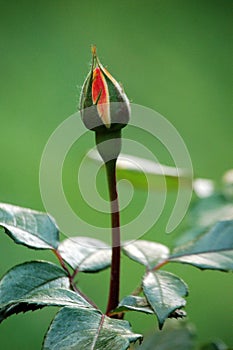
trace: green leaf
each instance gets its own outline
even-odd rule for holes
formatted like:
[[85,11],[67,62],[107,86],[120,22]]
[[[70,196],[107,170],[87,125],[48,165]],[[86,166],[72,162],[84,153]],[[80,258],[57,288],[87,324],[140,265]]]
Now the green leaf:
[[166,328],[161,332],[156,332],[143,342],[142,346],[141,346],[136,349],[141,350],[172,350],[170,349],[179,350],[193,350],[195,345],[195,334],[193,328],[185,324],[176,323],[171,326]]
[[[163,189],[165,184],[164,181],[166,181],[166,188],[168,191],[172,190],[177,189],[179,182],[180,177],[184,186],[190,183],[190,176],[186,173],[184,169],[178,169],[174,167],[163,165],[147,159],[126,154],[122,154],[118,157],[117,164],[117,179],[126,179],[130,181],[134,187],[146,190],[148,190],[148,184],[150,184],[150,189],[156,191]],[[87,154],[90,158],[100,163],[103,162],[99,155],[97,151],[92,151]]]
[[229,220],[233,219],[233,202],[229,200],[221,193],[215,193],[208,197],[197,200],[192,206],[190,213],[190,226],[199,227],[204,227],[211,226],[218,222],[218,221]]
[[201,269],[214,269],[226,271],[233,270],[233,219],[228,221],[221,221],[216,224],[212,229],[207,229],[203,234],[198,236],[195,240],[185,245],[174,250],[173,254],[170,256],[169,261],[174,262],[179,262],[193,265]]
[[118,306],[111,314],[122,312],[133,311],[137,311],[149,314],[154,314],[154,312],[148,303],[147,299],[144,297],[129,295],[131,296],[127,296],[122,300],[121,300]]
[[59,244],[58,250],[63,259],[74,269],[76,269],[81,272],[97,272],[106,268],[111,265],[111,248],[103,242],[99,240],[91,238],[85,237],[74,237],[65,240]]
[[18,244],[22,244],[28,247],[36,249],[56,249],[58,245],[59,241],[59,232],[56,224],[53,218],[47,214],[29,209],[19,207],[8,204],[0,203],[0,225],[4,228],[6,233]]
[[143,280],[143,290],[146,297],[150,305],[156,314],[158,319],[159,324],[159,328],[161,329],[166,319],[177,309],[179,309],[186,305],[186,301],[181,297],[187,296],[188,292],[188,288],[186,284],[178,277],[168,272],[164,271],[155,271],[153,272],[148,272],[145,276]]
[[[151,314],[155,314],[154,310],[152,309],[147,300],[145,297],[131,295],[126,297],[122,300],[121,301],[116,309],[111,312],[111,315],[123,312],[134,311],[142,312],[144,313]],[[180,309],[176,309],[170,314],[169,314],[168,318],[176,318],[176,319],[185,317],[186,316],[186,312],[185,311]]]
[[178,245],[184,244],[194,239],[204,232],[203,231],[217,223],[218,221],[231,220],[233,219],[233,204],[232,200],[228,199],[224,194],[220,193],[215,193],[210,196],[197,200],[193,203],[189,212],[188,219],[188,225],[189,229],[180,236],[177,241]]
[[217,341],[213,342],[212,342],[208,344],[203,345],[201,348],[201,350],[230,350],[228,346],[220,340]]
[[143,265],[145,265],[148,269],[152,269],[154,267],[159,263],[167,259],[169,255],[169,249],[164,245],[157,243],[149,241],[143,240],[137,240],[139,241],[135,241],[132,243],[124,242],[122,248],[123,252],[130,258],[138,262]]
[[72,349],[85,350],[127,350],[131,342],[141,341],[143,337],[139,334],[135,334],[131,331],[129,323],[125,321],[109,318],[97,311],[72,308],[65,307],[58,312],[49,329],[45,338],[43,346],[43,350],[68,350]]
[[[42,307],[46,303],[37,300],[33,306],[27,308],[26,303],[30,304],[30,299],[34,295],[39,297],[40,293],[43,293],[43,290],[48,289],[62,288],[69,289],[69,280],[64,270],[52,263],[39,261],[32,261],[14,267],[4,275],[0,282],[0,322],[4,319],[16,312],[25,311]],[[47,300],[49,297],[49,291],[47,294]],[[33,304],[33,300],[31,300],[31,304]],[[20,306],[20,301],[23,304]],[[58,300],[58,293],[57,298]]]
[[92,309],[92,306],[80,295],[76,292],[70,291],[72,290],[58,288],[56,289],[48,288],[50,289],[42,289],[36,292],[29,293],[22,298],[0,305],[0,322],[5,319],[11,315],[16,313],[39,309],[48,306],[71,306],[79,308],[85,308]]

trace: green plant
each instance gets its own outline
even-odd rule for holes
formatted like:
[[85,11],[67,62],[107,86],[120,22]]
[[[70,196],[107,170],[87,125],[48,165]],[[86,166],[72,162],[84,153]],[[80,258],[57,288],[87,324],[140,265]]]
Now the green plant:
[[[106,167],[111,207],[112,229],[112,248],[100,240],[84,237],[75,237],[59,241],[59,229],[54,219],[48,214],[7,204],[0,204],[0,224],[15,243],[34,249],[49,249],[56,255],[60,266],[46,261],[31,261],[15,266],[3,276],[0,282],[0,322],[16,313],[39,309],[46,306],[57,306],[61,307],[50,326],[44,340],[43,349],[93,349],[119,350],[128,349],[134,342],[142,343],[143,336],[133,332],[129,323],[123,319],[126,313],[131,311],[140,312],[156,316],[161,331],[167,318],[182,318],[187,315],[183,309],[186,303],[185,298],[188,294],[188,287],[182,279],[162,268],[171,263],[189,264],[198,268],[225,271],[233,270],[233,208],[231,187],[202,199],[197,200],[190,212],[190,222],[189,227],[180,239],[180,244],[171,252],[164,244],[139,239],[133,242],[120,242],[120,215],[116,183],[117,160],[121,149],[121,129],[126,126],[130,115],[130,108],[127,97],[120,86],[101,65],[94,49],[92,68],[84,84],[81,97],[81,115],[86,126],[95,132],[97,148]],[[79,273],[97,273],[111,266],[111,276],[106,311],[101,311],[95,303],[78,288],[76,278]],[[138,287],[130,294],[119,301],[121,251],[128,257],[146,268]],[[191,349],[194,345],[192,331],[186,326],[170,330],[165,330],[138,348],[148,349],[170,349],[172,338],[176,337],[179,349]],[[139,169],[127,169],[127,177],[144,187],[144,179]],[[178,178],[177,174],[172,177],[164,171],[168,181],[176,182]],[[150,174],[155,183],[161,175],[158,171]],[[125,168],[122,175],[120,165],[117,173],[124,178]],[[220,349],[222,345],[214,344],[215,348]],[[145,159],[137,159],[143,163]]]

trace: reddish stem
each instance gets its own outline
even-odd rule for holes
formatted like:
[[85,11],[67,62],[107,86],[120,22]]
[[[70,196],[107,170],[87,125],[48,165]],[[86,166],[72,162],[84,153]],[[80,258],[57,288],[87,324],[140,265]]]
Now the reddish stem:
[[58,259],[61,266],[66,272],[70,280],[71,276],[71,275],[63,259],[58,250],[54,249],[53,251],[56,256]]
[[153,271],[155,271],[159,269],[168,263],[169,263],[169,259],[165,259],[167,260],[164,260],[157,264],[152,270]]
[[[120,254],[121,250],[120,235],[120,219],[118,198],[116,182],[116,159],[114,159],[105,163],[106,168],[108,183],[110,200],[111,204],[111,213],[112,235],[112,254],[111,273],[109,295],[108,304],[106,314],[110,314],[110,311],[114,310],[118,306],[119,302],[120,275]],[[119,317],[115,316],[111,316],[114,317]]]
[[91,304],[94,308],[99,309],[95,303],[88,297],[78,288],[77,287],[74,281],[74,277],[75,277],[78,270],[76,269],[72,275],[70,273],[62,257],[58,251],[54,249],[53,251],[56,256],[58,259],[62,268],[64,269],[68,276],[70,284],[70,288],[75,292],[82,296],[89,304]]
[[73,291],[77,293],[83,297],[86,301],[96,309],[99,310],[98,306],[85,294],[77,287],[73,280],[72,280],[70,284],[72,289],[73,289]]

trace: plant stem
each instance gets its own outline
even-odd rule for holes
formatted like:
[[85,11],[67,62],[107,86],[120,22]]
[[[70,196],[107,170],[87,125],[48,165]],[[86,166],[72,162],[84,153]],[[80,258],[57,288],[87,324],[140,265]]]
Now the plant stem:
[[59,261],[61,266],[65,271],[66,272],[69,279],[70,284],[70,288],[74,291],[80,295],[90,304],[94,307],[94,308],[99,309],[97,305],[78,288],[77,287],[75,284],[74,279],[76,275],[77,271],[77,268],[72,275],[70,273],[67,267],[66,266],[65,262],[64,262],[62,257],[59,252],[59,251],[54,249],[53,251],[56,256],[57,257]]
[[86,301],[96,309],[99,310],[98,306],[85,294],[76,286],[73,280],[71,280],[70,285],[73,291],[77,293],[83,297]]
[[169,263],[169,259],[166,259],[162,261],[153,268],[152,271],[154,271],[158,270],[162,267],[168,263]]
[[64,262],[62,257],[57,249],[54,249],[53,251],[56,256],[58,259],[61,266],[65,271],[70,279],[71,276],[70,273],[65,263]]
[[[109,314],[111,310],[115,309],[118,305],[119,301],[120,275],[120,255],[121,251],[120,232],[120,218],[118,198],[116,182],[116,159],[113,159],[105,163],[107,175],[111,208],[111,213],[112,235],[112,251],[111,274],[110,283],[109,296],[106,314]],[[118,315],[113,316],[118,318]]]

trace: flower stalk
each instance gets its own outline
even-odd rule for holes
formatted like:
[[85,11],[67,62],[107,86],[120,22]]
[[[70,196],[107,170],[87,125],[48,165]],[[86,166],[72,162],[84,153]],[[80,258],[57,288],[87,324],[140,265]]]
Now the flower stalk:
[[[116,181],[116,159],[113,159],[105,164],[106,168],[110,199],[111,207],[111,214],[112,236],[112,253],[111,274],[109,292],[109,296],[106,314],[108,314],[118,306],[119,301],[120,279],[120,255],[121,251],[120,232],[120,218],[118,197]],[[116,315],[112,317],[118,317]]]
[[100,62],[97,56],[95,46],[92,49],[92,64],[91,69],[83,85],[80,100],[80,111],[83,122],[87,128],[95,132],[95,138],[98,151],[104,161],[106,169],[109,193],[111,212],[112,242],[112,252],[111,273],[108,302],[107,307],[106,314],[112,317],[119,318],[123,317],[120,315],[111,315],[111,311],[117,307],[119,302],[120,276],[120,255],[121,251],[120,230],[120,216],[117,189],[116,176],[116,162],[121,150],[121,129],[127,125],[130,115],[130,106],[129,101],[122,87],[103,66]]

